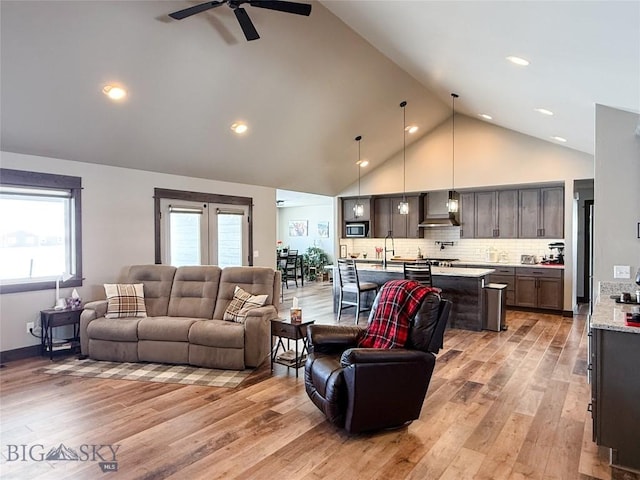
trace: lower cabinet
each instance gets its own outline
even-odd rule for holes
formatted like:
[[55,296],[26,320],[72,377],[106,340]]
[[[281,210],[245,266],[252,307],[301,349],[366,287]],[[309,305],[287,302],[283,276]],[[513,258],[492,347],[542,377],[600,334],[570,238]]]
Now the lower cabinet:
[[531,268],[523,267],[516,269],[515,284],[515,305],[521,307],[526,307],[555,310],[563,310],[563,269],[551,270],[539,268]]
[[507,284],[506,293],[506,306],[515,306],[515,290],[516,286],[515,281],[515,267],[486,267],[489,268],[494,268],[495,272],[487,276],[487,281],[491,283]]
[[592,337],[594,341],[591,409],[593,421],[594,438],[597,444],[611,448],[611,464],[640,471],[640,409],[637,402],[640,397],[640,381],[638,381],[638,366],[640,362],[640,334],[601,329],[592,329]]

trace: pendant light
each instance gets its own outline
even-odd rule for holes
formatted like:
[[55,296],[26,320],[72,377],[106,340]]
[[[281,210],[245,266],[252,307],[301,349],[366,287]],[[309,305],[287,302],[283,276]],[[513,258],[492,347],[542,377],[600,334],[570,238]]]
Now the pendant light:
[[360,198],[361,171],[361,165],[362,163],[360,155],[360,142],[363,136],[358,135],[355,139],[358,143],[358,159],[356,163],[358,170],[358,198],[356,203],[353,208],[354,216],[356,218],[361,218],[364,214],[364,206]]
[[448,199],[448,213],[457,213],[459,208],[459,194],[455,190],[455,99],[459,97],[459,95],[455,93],[451,93],[452,101],[452,187],[449,192]]
[[403,197],[401,201],[398,206],[399,213],[406,216],[409,212],[409,205],[406,199],[406,113],[405,108],[407,104],[406,100],[400,103],[400,106],[403,110]]

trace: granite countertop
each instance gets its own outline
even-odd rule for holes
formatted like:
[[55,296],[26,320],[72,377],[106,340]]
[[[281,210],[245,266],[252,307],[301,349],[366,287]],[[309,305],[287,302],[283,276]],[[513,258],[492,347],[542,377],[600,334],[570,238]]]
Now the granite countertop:
[[[510,262],[491,262],[485,261],[483,262],[477,261],[451,260],[452,267],[465,268],[468,267],[457,267],[461,265],[477,266],[486,267],[490,266],[501,267],[526,267],[533,268],[556,269],[564,270],[565,265],[561,264],[525,264]],[[397,256],[395,257],[388,258],[388,263],[393,264],[408,263],[415,262],[417,259],[413,257],[403,257]],[[360,256],[354,261],[359,264],[382,264],[382,260],[374,258],[364,258]]]
[[[494,272],[494,269],[465,268],[451,267],[438,267],[432,266],[431,271],[433,276],[443,276],[464,277],[479,278],[485,276]],[[403,273],[403,267],[400,265],[388,265],[385,269],[381,265],[361,263],[357,267],[359,271],[374,271],[378,272],[385,271],[390,272]]]
[[634,307],[639,308],[640,306],[631,304],[624,304],[618,303],[613,299],[601,296],[598,301],[594,306],[591,318],[591,328],[610,330],[640,334],[640,327],[627,326],[625,323],[626,313],[633,312]]

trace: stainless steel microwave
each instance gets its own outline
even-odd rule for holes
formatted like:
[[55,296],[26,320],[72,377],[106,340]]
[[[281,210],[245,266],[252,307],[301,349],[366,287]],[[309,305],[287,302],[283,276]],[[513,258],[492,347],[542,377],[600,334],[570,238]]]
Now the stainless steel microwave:
[[367,237],[367,225],[364,223],[346,223],[346,237],[354,238],[363,237]]

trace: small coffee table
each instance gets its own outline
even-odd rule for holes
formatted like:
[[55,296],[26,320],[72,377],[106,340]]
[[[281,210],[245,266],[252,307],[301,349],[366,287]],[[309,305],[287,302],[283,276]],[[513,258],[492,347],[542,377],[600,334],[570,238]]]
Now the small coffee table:
[[[296,370],[296,377],[298,377],[298,369],[304,365],[308,351],[307,339],[306,335],[308,326],[314,323],[314,320],[295,322],[283,319],[271,319],[271,369],[273,372],[273,366],[275,362]],[[290,359],[278,358],[278,352],[281,346],[284,351],[289,351],[289,341],[294,339],[295,347],[295,356]],[[299,339],[303,341],[302,349],[298,352],[298,343]],[[283,339],[287,339],[287,347],[285,348]],[[277,338],[274,349],[274,337]]]

